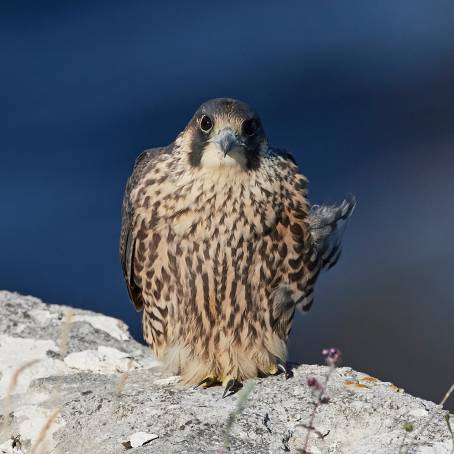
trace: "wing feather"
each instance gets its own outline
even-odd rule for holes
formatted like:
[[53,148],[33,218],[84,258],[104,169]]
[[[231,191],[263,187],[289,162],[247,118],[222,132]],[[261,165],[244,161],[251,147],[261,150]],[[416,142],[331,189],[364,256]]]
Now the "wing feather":
[[[303,221],[300,214],[293,216],[296,223],[301,222],[301,233],[305,233],[307,228],[309,236],[292,234],[293,241],[300,241],[303,252],[300,257],[302,265],[301,282],[306,275],[307,284],[304,290],[304,296],[297,302],[297,306],[304,311],[308,311],[313,304],[313,288],[321,269],[329,269],[336,264],[340,256],[342,248],[342,240],[348,221],[354,210],[357,201],[353,195],[348,195],[344,201],[338,205],[313,205]],[[299,180],[291,177],[287,179],[287,184],[291,186],[292,199],[299,202],[300,207],[306,202],[306,186]],[[273,149],[274,153],[285,159],[289,167],[296,163],[293,156],[285,150]],[[295,206],[288,205],[289,212],[294,212]]]
[[318,254],[322,264],[322,269],[329,269],[337,263],[341,253],[342,239],[349,219],[353,212],[356,205],[356,198],[352,195],[348,195],[344,201],[338,205],[312,205],[309,220],[312,237]]
[[163,153],[168,152],[168,148],[153,148],[155,149],[146,150],[139,155],[135,162],[133,171],[127,182],[123,200],[122,211],[122,219],[119,249],[123,273],[129,296],[138,311],[142,310],[144,303],[141,290],[134,273],[134,259],[136,239],[133,232],[135,219],[134,206],[130,197],[132,192],[137,186],[145,173],[150,168],[150,163]]

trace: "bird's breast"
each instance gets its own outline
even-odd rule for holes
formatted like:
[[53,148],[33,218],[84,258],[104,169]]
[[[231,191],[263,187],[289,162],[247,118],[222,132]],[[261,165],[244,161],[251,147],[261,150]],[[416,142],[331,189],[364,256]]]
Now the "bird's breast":
[[261,236],[275,226],[281,207],[276,194],[260,186],[246,184],[230,185],[207,185],[202,183],[196,185],[182,198],[175,201],[175,206],[164,215],[168,220],[176,235],[193,237],[199,239],[230,238],[235,240],[244,239],[249,239],[255,236]]
[[[240,172],[234,168],[204,169],[196,169],[179,173],[177,177],[173,177],[166,170],[164,162],[162,169],[154,169],[151,175],[145,177],[132,195],[137,211],[139,223],[145,223],[149,230],[157,231],[170,229],[179,237],[201,240],[219,238],[225,240],[246,240],[262,236],[275,227],[282,213],[282,197],[279,179],[273,177],[264,165],[258,172]],[[155,177],[161,175],[160,179]]]

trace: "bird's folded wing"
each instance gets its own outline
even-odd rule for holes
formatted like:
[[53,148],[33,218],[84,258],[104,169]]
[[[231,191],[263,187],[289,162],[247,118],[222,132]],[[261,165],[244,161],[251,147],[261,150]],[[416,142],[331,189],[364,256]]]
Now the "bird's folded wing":
[[152,161],[168,150],[165,148],[157,148],[144,151],[136,160],[132,175],[129,177],[124,195],[122,209],[122,219],[120,239],[120,248],[119,246],[122,268],[124,277],[130,298],[139,312],[143,307],[143,302],[142,291],[135,278],[134,271],[134,260],[136,240],[134,236],[134,226],[135,218],[134,207],[130,197],[131,193],[140,181]]

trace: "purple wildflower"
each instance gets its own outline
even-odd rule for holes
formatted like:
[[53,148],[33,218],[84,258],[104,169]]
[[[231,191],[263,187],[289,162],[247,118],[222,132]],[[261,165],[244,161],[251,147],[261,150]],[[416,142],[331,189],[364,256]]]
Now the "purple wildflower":
[[340,365],[342,359],[342,355],[340,350],[336,348],[328,348],[330,349],[326,349],[322,350],[322,354],[325,358],[325,360],[328,366],[332,367],[336,367]]
[[314,377],[308,377],[307,380],[307,385],[313,389],[314,390],[321,390],[323,389],[323,385]]

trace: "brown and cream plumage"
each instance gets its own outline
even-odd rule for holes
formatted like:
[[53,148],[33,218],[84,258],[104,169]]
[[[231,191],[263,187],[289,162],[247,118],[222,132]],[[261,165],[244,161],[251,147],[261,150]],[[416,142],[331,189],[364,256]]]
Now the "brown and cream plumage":
[[339,256],[342,224],[350,215],[355,204],[352,197],[337,206],[310,206],[307,197],[307,179],[299,172],[292,155],[269,148],[259,117],[247,104],[231,99],[215,99],[203,104],[171,146],[147,150],[138,157],[124,195],[120,248],[123,270],[130,297],[137,310],[143,310],[143,334],[156,355],[187,382],[211,384],[221,381],[229,389],[241,380],[259,375],[273,374],[284,368],[287,350],[287,342],[296,306],[308,311],[312,303],[313,288],[320,270],[332,266]]

